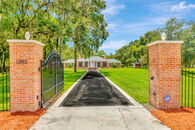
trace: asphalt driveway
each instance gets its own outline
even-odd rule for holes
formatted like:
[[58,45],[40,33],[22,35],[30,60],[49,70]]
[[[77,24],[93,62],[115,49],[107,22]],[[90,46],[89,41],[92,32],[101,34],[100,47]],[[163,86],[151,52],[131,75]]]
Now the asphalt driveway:
[[87,73],[74,88],[70,93],[65,99],[61,105],[62,106],[106,106],[125,105],[133,105],[127,98],[108,82],[100,73],[101,72],[90,70],[92,71],[88,71]]

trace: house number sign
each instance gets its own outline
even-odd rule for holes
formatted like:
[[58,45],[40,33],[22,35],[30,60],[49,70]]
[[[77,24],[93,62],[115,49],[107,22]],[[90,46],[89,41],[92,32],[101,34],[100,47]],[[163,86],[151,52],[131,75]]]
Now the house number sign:
[[16,64],[27,64],[28,63],[27,59],[18,59],[17,61],[16,59]]

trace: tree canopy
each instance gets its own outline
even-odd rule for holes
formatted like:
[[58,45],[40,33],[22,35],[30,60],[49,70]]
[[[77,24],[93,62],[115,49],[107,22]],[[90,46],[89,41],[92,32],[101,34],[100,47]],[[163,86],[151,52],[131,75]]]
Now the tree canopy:
[[0,70],[2,70],[9,66],[9,52],[8,45],[6,42],[7,39],[24,39],[25,32],[29,31],[31,35],[31,39],[37,40],[42,42],[46,44],[44,48],[44,58],[52,50],[57,50],[65,61],[66,58],[73,58],[73,55],[76,61],[78,55],[85,55],[86,57],[92,54],[97,51],[100,45],[105,41],[108,36],[106,29],[107,24],[104,19],[104,15],[102,13],[106,6],[104,0],[40,0],[1,0],[0,3],[0,55]]
[[151,43],[158,40],[161,40],[161,36],[160,36],[162,32],[165,32],[167,36],[167,39],[165,40],[183,40],[184,42],[183,46],[182,47],[182,64],[185,65],[190,65],[195,64],[195,23],[193,22],[187,22],[183,20],[179,20],[175,18],[172,18],[168,20],[164,27],[156,29],[156,30],[145,33],[143,37],[142,35],[139,40],[132,41],[127,45],[117,50],[115,55],[116,59],[120,60],[124,65],[128,66],[135,62],[140,62],[143,66],[147,66],[148,64],[148,49],[147,44]]

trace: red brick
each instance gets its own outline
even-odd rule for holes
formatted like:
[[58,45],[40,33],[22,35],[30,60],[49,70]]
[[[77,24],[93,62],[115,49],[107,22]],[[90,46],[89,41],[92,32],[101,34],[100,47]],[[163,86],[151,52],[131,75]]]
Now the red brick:
[[[155,108],[160,109],[179,108],[180,106],[180,93],[181,67],[181,43],[167,43],[169,42],[163,43],[163,41],[156,44],[150,45],[149,48],[149,80],[150,78],[149,85],[149,100],[150,104],[154,106]],[[171,100],[167,105],[164,99],[167,94],[171,96]],[[154,77],[154,80],[151,80],[151,77]],[[152,94],[156,92],[156,95]]]
[[[26,43],[16,42],[11,42],[9,43],[10,49],[10,90],[11,94],[10,99],[11,100],[10,104],[11,108],[11,112],[26,111],[35,111],[41,107],[37,103],[41,100],[37,100],[37,95],[41,97],[41,72],[37,70],[39,68],[41,64],[41,60],[43,59],[43,46],[36,43],[28,42],[30,43],[24,42]],[[27,60],[27,64],[18,64],[17,65],[16,60],[20,60],[23,59]]]

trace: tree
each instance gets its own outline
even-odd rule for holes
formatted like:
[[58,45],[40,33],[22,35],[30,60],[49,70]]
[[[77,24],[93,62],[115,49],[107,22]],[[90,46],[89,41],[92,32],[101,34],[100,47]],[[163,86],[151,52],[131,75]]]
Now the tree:
[[164,29],[165,33],[166,31],[167,36],[167,40],[181,40],[183,30],[182,27],[183,27],[185,22],[183,21],[185,20],[179,20],[176,18],[172,18],[168,20]]
[[160,32],[156,30],[154,31],[150,31],[144,34],[144,36],[142,36],[141,35],[140,40],[131,41],[128,46],[125,46],[120,49],[116,51],[115,57],[122,62],[126,66],[130,65],[135,62],[141,62],[144,66],[148,64],[148,57],[149,59],[148,52],[148,47],[146,45],[154,41],[159,40],[160,40]]
[[[102,10],[105,9],[105,1],[101,1],[81,0],[75,0],[73,6],[74,4],[72,12],[74,12],[73,13],[71,21],[73,21],[72,24],[72,39],[74,43],[74,57],[75,61],[74,72],[78,71],[77,70],[77,65],[76,67],[77,59],[77,52],[82,53],[86,48],[90,48],[87,50],[91,51],[98,50],[98,49],[106,39],[108,35],[108,32],[106,32],[106,27],[107,25],[104,20],[104,16],[101,13]],[[90,54],[90,52],[87,53]]]
[[185,65],[194,65],[195,63],[195,31],[194,29],[195,25],[192,21],[192,23],[188,23],[190,24],[190,28],[189,28],[184,31],[182,36],[184,40],[184,44],[182,46],[182,64]]
[[115,57],[115,55],[111,53],[106,57],[109,59],[114,59]]
[[98,56],[103,57],[107,54],[103,51],[105,50],[100,50],[99,52],[98,50],[96,54],[95,52],[95,56]]
[[[101,14],[102,10],[105,9],[105,1],[103,0],[53,0],[1,0],[0,9],[1,22],[0,25],[0,48],[1,52],[0,61],[0,67],[5,65],[9,57],[8,49],[8,45],[5,44],[7,39],[24,39],[24,35],[27,30],[31,33],[31,39],[38,40],[46,44],[44,48],[44,58],[52,50],[57,50],[64,59],[68,58],[62,54],[70,54],[72,56],[74,51],[74,58],[77,58],[78,54],[88,56],[92,54],[97,51],[99,47],[106,39],[108,35],[106,28],[107,25],[104,19],[104,15]],[[70,43],[73,42],[73,46],[67,46],[67,43]],[[71,52],[65,49],[73,50]]]

